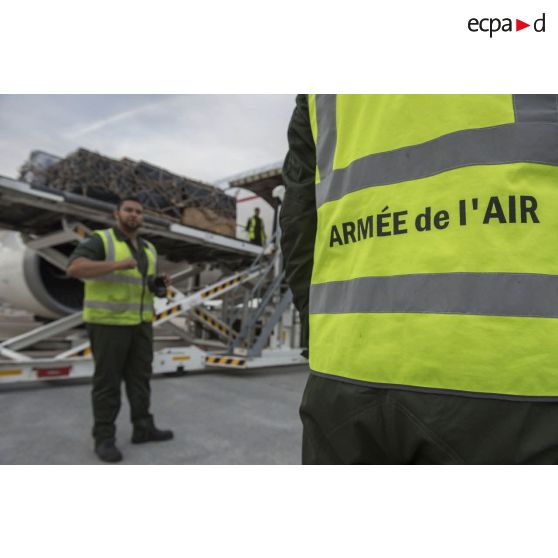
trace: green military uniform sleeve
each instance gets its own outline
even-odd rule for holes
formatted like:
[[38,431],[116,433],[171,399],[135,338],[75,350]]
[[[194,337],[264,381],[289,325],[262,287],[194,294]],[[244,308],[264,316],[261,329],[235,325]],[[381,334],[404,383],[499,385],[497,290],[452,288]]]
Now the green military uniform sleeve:
[[286,191],[280,215],[280,223],[282,231],[281,246],[284,257],[286,278],[292,292],[295,305],[301,316],[303,335],[303,344],[308,345],[308,319],[309,297],[317,219],[315,196],[315,179],[316,159],[315,146],[310,125],[307,95],[297,95],[296,104],[289,126],[288,133],[289,150],[285,159],[282,173]]
[[69,258],[69,263],[80,257],[84,257],[96,261],[101,261],[105,259],[105,252],[103,242],[101,238],[96,234],[93,235],[80,243],[71,254]]

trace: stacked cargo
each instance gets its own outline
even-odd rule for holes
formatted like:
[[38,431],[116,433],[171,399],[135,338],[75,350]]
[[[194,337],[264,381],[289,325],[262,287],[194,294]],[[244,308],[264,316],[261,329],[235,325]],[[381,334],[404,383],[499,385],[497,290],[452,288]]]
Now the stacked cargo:
[[236,230],[236,200],[218,188],[192,179],[180,176],[145,162],[138,162],[128,159],[117,160],[83,149],[79,149],[62,160],[37,150],[33,152],[29,160],[22,166],[20,178],[37,187],[69,192],[108,202],[114,202],[121,196],[136,196],[143,204],[147,213],[176,222],[221,234],[234,237]]

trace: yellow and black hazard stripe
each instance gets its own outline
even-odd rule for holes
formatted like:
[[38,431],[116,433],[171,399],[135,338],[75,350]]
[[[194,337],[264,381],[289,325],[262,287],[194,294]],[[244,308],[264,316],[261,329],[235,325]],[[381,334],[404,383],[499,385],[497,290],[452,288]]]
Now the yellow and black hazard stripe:
[[191,356],[187,355],[176,355],[172,357],[173,362],[174,361],[186,361],[191,360]]
[[88,236],[88,233],[86,229],[79,225],[78,225],[74,227],[74,232],[79,236],[82,238],[84,238]]
[[204,299],[213,296],[226,289],[230,287],[239,283],[244,280],[244,274],[233,279],[227,281],[219,285],[201,293],[201,298]]
[[67,356],[70,358],[81,357],[88,357],[92,355],[92,350],[90,346]]
[[246,359],[228,356],[222,356],[224,357],[216,356],[206,356],[205,361],[206,365],[220,366],[239,367],[245,367],[246,363]]
[[209,314],[201,309],[195,308],[193,312],[199,319],[221,333],[226,336],[234,336],[235,332],[230,328],[224,324],[216,320]]
[[153,322],[158,321],[169,316],[179,313],[181,310],[181,305],[179,305],[166,310],[161,312],[153,316]]
[[0,377],[5,376],[17,376],[22,374],[22,369],[0,369]]

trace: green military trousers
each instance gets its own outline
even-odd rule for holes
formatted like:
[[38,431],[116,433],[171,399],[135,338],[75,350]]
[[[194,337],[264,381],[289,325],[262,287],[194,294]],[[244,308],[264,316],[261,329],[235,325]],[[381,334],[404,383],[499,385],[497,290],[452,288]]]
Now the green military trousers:
[[124,382],[130,406],[131,418],[134,426],[143,427],[152,423],[153,419],[149,412],[150,402],[150,380],[152,372],[153,346],[152,324],[145,322],[137,325],[120,326],[116,325],[86,324],[90,339],[95,365],[92,394],[94,422],[93,436],[97,442],[115,437],[115,421],[121,406],[121,383]]
[[493,399],[417,392],[408,390],[376,388],[311,374],[304,393],[300,411],[303,424],[303,439],[302,460],[304,464],[558,464],[558,403]]

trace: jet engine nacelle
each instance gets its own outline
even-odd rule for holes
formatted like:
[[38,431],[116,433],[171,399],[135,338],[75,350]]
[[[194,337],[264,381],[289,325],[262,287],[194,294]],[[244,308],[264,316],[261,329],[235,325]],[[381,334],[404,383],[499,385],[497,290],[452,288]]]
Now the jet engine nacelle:
[[41,257],[37,253],[26,246],[18,233],[3,233],[0,239],[0,298],[16,308],[27,310],[37,316],[45,318],[58,318],[82,309],[83,295],[83,283],[76,279],[67,277],[64,271],[56,267]]

